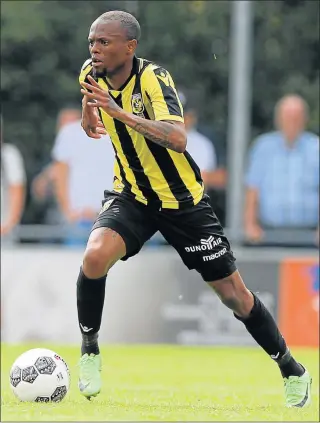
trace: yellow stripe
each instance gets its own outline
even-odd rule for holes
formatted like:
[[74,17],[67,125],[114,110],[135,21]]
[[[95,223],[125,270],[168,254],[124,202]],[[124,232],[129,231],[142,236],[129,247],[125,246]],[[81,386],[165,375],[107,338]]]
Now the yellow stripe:
[[86,76],[88,75],[92,68],[92,65],[88,66],[87,61],[88,63],[92,60],[87,60],[84,64],[81,70],[79,77],[79,82],[80,84],[85,81]]
[[184,155],[168,149],[168,151],[175,165],[180,176],[193,198],[195,205],[200,201],[203,195],[204,189],[203,185],[198,182],[195,177],[194,172],[192,168]]

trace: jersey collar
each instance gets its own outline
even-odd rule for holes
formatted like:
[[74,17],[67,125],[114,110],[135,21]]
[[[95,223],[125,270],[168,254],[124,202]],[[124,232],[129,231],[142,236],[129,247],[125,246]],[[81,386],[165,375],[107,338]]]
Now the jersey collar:
[[133,64],[131,72],[129,76],[122,86],[117,90],[114,90],[114,89],[108,82],[106,77],[103,77],[103,81],[105,82],[108,87],[108,89],[115,92],[119,92],[125,89],[125,88],[128,84],[134,75],[138,74],[139,70],[139,60],[135,55],[133,58]]

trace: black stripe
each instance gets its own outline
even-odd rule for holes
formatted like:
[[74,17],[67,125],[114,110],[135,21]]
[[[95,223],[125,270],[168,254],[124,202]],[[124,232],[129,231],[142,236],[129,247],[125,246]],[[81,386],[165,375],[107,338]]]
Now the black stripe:
[[115,151],[115,157],[117,161],[119,167],[121,179],[121,181],[127,190],[131,191],[132,186],[130,182],[126,179],[124,170],[121,162],[118,156],[118,154],[115,147],[114,148],[114,144],[113,147]]
[[[164,99],[167,105],[168,109],[170,115],[178,116],[182,117],[182,114],[178,99],[175,91],[171,86],[167,86],[161,79],[157,77],[157,79],[160,85]],[[161,74],[167,75],[167,71],[162,68],[158,68],[154,70],[155,75],[157,75],[161,76]]]
[[203,183],[200,170],[198,166],[190,154],[186,151],[183,153],[192,169],[194,173],[196,181],[201,184]]
[[[133,172],[138,186],[143,195],[150,203],[161,206],[161,202],[158,195],[152,188],[149,180],[145,173],[133,144],[131,137],[126,128],[125,124],[114,118],[115,127],[121,143],[122,149],[127,159],[130,168]],[[120,94],[119,97],[115,100],[119,106],[119,107],[123,108],[122,99]]]

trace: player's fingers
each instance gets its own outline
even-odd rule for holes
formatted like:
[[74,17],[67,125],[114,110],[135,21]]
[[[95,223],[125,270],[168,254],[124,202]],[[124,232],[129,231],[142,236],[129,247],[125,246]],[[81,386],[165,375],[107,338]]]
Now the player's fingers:
[[106,135],[107,133],[107,131],[103,128],[101,128],[97,127],[96,129],[96,133],[103,135]]
[[93,102],[89,102],[86,104],[90,107],[105,107],[105,103],[97,101]]
[[97,128],[98,129],[102,129],[100,130],[106,131],[106,129],[102,123],[98,123]]
[[81,86],[91,91],[95,92],[99,92],[104,91],[99,85],[97,86],[89,84],[85,82],[83,82],[82,81]]
[[88,75],[88,79],[92,85],[100,89],[102,89],[99,85],[91,75]]
[[99,93],[93,92],[92,93],[87,91],[83,89],[81,89],[81,92],[85,97],[90,98],[96,98],[98,94]]
[[98,139],[102,138],[100,137],[102,136],[98,133],[97,132],[95,133],[91,131],[88,131],[90,132],[86,134],[91,138]]

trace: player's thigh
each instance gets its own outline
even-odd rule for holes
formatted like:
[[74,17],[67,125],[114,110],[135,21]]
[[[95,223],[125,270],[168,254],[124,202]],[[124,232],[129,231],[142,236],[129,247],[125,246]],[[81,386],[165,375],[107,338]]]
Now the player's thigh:
[[235,258],[233,254],[228,240],[218,219],[214,213],[208,201],[209,197],[205,195],[198,205],[188,209],[184,210],[163,211],[163,217],[161,218],[160,231],[167,240],[177,251],[188,268],[197,270],[206,282],[211,282],[225,278],[236,272]]
[[133,256],[138,253],[146,241],[152,237],[156,231],[156,229],[152,218],[146,210],[146,207],[134,200],[129,199],[119,194],[106,191],[102,208],[92,228],[92,236],[97,229],[105,228],[107,230],[111,230],[120,236],[125,248],[125,252],[120,259],[125,260]]

